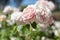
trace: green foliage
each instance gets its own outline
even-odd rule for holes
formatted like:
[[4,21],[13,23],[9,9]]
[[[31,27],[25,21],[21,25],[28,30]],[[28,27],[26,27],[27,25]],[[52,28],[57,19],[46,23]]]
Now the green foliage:
[[49,27],[48,31],[44,31],[44,32],[39,31],[40,27],[39,29],[39,25],[37,28],[37,24],[35,22],[31,24],[33,26],[31,27],[35,29],[35,30],[34,32],[31,28],[30,30],[30,25],[29,24],[25,25],[16,25],[16,24],[9,26],[5,25],[8,23],[4,22],[3,21],[2,26],[4,27],[0,28],[0,40],[10,40],[12,38],[10,37],[15,37],[16,40],[42,40],[40,39],[44,36],[50,39],[57,40],[59,38],[55,36],[53,32],[51,33],[48,32],[52,31]]

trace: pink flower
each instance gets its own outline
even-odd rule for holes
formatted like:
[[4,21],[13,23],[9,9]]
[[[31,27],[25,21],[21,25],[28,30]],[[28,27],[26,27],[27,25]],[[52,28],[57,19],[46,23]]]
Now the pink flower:
[[30,5],[24,9],[23,12],[23,16],[22,17],[24,22],[32,22],[30,21],[34,20],[35,16],[35,9],[33,5]]
[[39,10],[37,7],[36,10],[36,17],[35,21],[36,23],[40,23],[44,24],[48,26],[52,24],[53,23],[53,19],[52,16],[51,18],[52,14],[49,8],[48,8],[44,6],[40,5]]

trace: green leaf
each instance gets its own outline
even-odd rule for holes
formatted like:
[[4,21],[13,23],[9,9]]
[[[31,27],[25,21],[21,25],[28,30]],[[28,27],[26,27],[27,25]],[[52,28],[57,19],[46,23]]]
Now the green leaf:
[[17,27],[17,31],[20,32],[22,30],[23,26],[24,25],[20,25],[18,26]]

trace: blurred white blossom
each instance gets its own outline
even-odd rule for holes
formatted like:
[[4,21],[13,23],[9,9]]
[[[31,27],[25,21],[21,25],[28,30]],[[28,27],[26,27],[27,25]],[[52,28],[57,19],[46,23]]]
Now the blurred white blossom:
[[19,11],[19,8],[14,7],[10,6],[6,6],[3,11],[3,13],[7,14],[8,13]]
[[42,37],[41,40],[46,40],[46,37]]
[[49,1],[48,6],[50,10],[54,10],[55,8],[55,4],[51,1]]
[[4,15],[0,15],[0,20],[1,22],[6,20],[6,16]]
[[52,1],[44,0],[39,0],[34,4],[39,7],[41,6],[39,5],[42,5],[48,7],[51,11],[55,9],[55,5]]
[[11,37],[10,40],[16,40],[16,37]]
[[3,11],[3,13],[7,14],[8,13],[9,13],[14,9],[10,6],[6,6]]
[[59,30],[55,30],[54,32],[55,36],[60,36]]
[[21,12],[16,12],[18,11],[14,12],[11,14],[11,19],[9,19],[15,22],[22,23],[22,17],[23,13]]

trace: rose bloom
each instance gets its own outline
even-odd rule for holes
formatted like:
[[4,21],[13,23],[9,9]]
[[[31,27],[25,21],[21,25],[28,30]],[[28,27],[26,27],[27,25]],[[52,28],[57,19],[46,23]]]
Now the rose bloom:
[[13,9],[11,6],[6,6],[3,11],[3,13],[7,13],[6,14],[11,12]]
[[0,22],[5,21],[6,17],[5,15],[0,15]]
[[39,8],[36,7],[36,17],[35,22],[37,23],[41,23],[47,25],[49,25],[53,23],[53,18],[50,18],[52,14],[49,8],[46,7],[42,5],[41,4]]
[[22,22],[22,14],[24,13],[20,12],[13,12],[11,15],[11,20],[17,22]]
[[36,11],[34,5],[30,5],[24,9],[23,12],[23,16],[22,17],[24,22],[29,23],[29,22],[33,22],[35,18],[35,13]]

